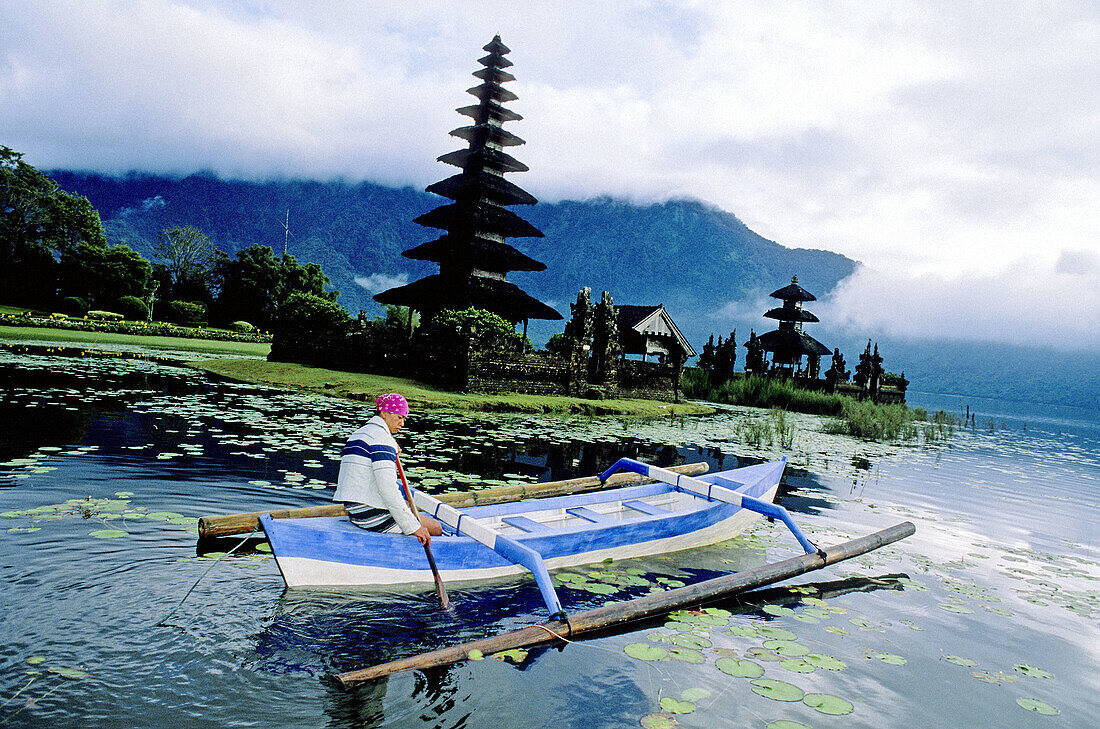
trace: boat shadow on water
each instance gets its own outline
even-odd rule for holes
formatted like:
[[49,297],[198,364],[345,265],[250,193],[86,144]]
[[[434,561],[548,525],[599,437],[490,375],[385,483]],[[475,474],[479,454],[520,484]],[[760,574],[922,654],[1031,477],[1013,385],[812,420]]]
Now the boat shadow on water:
[[[543,620],[541,598],[530,578],[511,580],[491,587],[451,588],[452,607],[443,611],[430,593],[399,590],[313,588],[283,591],[271,621],[256,638],[257,669],[278,673],[304,673],[317,677],[327,695],[325,712],[335,726],[376,726],[399,718],[438,717],[466,699],[469,691],[463,687],[472,669],[465,663],[416,670],[400,685],[407,694],[386,696],[390,685],[387,677],[346,688],[334,676],[341,671],[373,665],[525,627]],[[851,593],[887,590],[904,591],[905,573],[767,587],[706,602],[700,606],[728,611],[734,623],[740,618],[769,622],[777,619],[762,607],[796,601],[806,596],[827,599]],[[561,641],[529,648],[519,662],[507,661],[514,670],[524,672],[543,660],[546,653],[573,652],[563,659],[576,669],[577,647]],[[657,615],[585,635],[584,642],[645,632],[664,625],[668,616]],[[583,610],[604,603],[603,597],[570,601],[570,610]],[[692,581],[716,575],[708,570],[693,570]],[[630,599],[633,594],[620,594],[620,599]]]

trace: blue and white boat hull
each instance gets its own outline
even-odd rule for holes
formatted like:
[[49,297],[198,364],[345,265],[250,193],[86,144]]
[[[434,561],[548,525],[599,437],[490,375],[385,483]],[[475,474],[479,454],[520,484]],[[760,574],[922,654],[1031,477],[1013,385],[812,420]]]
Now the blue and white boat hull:
[[[760,517],[760,513],[723,501],[685,492],[670,484],[658,483],[590,493],[461,509],[459,513],[539,554],[548,569],[674,552],[712,544],[734,537]],[[355,585],[433,584],[434,580],[421,545],[416,540],[401,534],[380,534],[357,528],[345,517],[275,519],[266,514],[261,519],[287,587]],[[466,535],[446,535],[432,538],[432,552],[445,583],[491,580],[523,574],[529,570]],[[701,476],[697,481],[718,486],[769,504],[775,497],[785,460]]]

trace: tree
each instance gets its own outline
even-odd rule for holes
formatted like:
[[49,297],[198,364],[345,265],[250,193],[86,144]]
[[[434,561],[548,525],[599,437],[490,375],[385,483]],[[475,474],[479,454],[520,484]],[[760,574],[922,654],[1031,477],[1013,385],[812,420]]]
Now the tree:
[[308,294],[331,301],[336,299],[338,292],[324,290],[330,281],[317,264],[299,265],[293,256],[286,254],[277,259],[270,246],[254,245],[238,252],[234,260],[226,257],[219,263],[212,279],[218,295],[211,317],[217,322],[247,321],[262,329],[273,331],[278,324],[280,312],[294,293]]
[[150,263],[126,245],[110,247],[82,242],[63,252],[59,267],[59,283],[61,295],[79,297],[93,307],[111,309],[120,298],[130,296],[145,300],[154,287],[153,271]]
[[217,250],[207,235],[193,226],[176,226],[161,231],[154,247],[158,255],[165,263],[170,281],[170,293],[166,292],[162,297],[183,300],[209,301],[212,297],[210,291],[210,280],[217,258]]
[[106,240],[99,215],[87,199],[64,191],[50,178],[22,160],[24,155],[0,144],[0,299],[13,303],[37,305],[52,303],[56,295],[58,270],[57,259],[81,244],[106,248]]
[[296,292],[288,297],[277,324],[269,357],[270,361],[285,361],[316,365],[331,366],[342,361],[352,321],[345,310],[330,299],[312,294]]

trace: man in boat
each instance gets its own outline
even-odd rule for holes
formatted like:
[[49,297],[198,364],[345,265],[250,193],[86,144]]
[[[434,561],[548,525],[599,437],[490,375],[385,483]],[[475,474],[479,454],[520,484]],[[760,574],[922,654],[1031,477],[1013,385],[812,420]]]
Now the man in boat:
[[397,479],[397,462],[400,449],[393,436],[403,427],[409,412],[407,401],[401,394],[389,393],[378,397],[375,405],[376,415],[351,435],[343,450],[337,488],[332,500],[343,502],[353,524],[367,530],[379,532],[399,532],[414,536],[424,545],[430,544],[430,537],[443,534],[439,522],[428,516],[414,512],[403,493]]

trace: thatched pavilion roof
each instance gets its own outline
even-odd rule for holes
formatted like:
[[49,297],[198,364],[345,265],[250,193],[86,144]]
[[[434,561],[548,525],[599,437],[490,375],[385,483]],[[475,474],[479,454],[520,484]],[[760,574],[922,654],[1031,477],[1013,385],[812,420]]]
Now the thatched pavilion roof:
[[562,316],[558,312],[522,291],[519,287],[506,281],[477,276],[461,281],[446,281],[438,274],[375,295],[373,299],[383,304],[407,306],[422,312],[438,311],[444,309],[464,309],[472,306],[494,312],[513,323],[530,319],[561,320]]
[[514,270],[541,271],[546,269],[546,265],[524,254],[508,244],[476,237],[471,241],[456,241],[444,234],[440,239],[425,243],[403,252],[403,256],[413,259],[433,261],[438,263],[459,261],[478,269],[506,273]]

